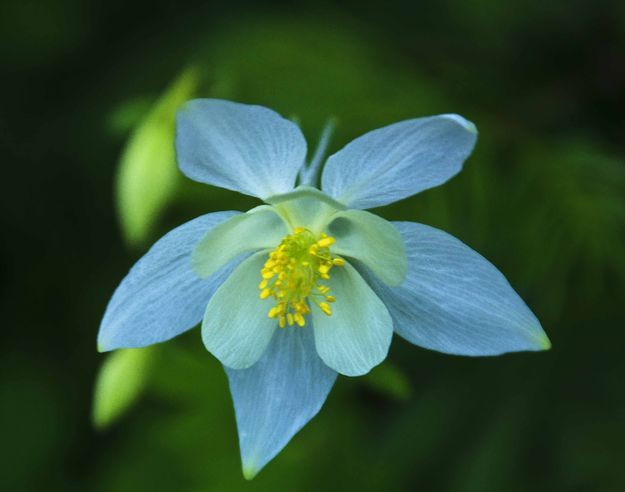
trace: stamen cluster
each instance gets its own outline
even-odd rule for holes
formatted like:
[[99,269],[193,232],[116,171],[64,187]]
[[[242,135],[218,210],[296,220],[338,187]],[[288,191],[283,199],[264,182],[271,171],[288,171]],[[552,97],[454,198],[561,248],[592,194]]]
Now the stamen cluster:
[[321,282],[330,279],[329,271],[335,266],[344,266],[345,260],[330,254],[330,247],[336,240],[323,232],[317,237],[307,228],[297,227],[293,234],[286,236],[275,250],[271,252],[261,271],[262,280],[259,285],[261,299],[272,298],[277,304],[268,311],[269,318],[277,318],[281,328],[296,324],[301,327],[306,325],[305,315],[310,313],[309,301],[315,304],[328,316],[333,313],[329,303],[336,302],[334,296],[328,294],[331,288]]

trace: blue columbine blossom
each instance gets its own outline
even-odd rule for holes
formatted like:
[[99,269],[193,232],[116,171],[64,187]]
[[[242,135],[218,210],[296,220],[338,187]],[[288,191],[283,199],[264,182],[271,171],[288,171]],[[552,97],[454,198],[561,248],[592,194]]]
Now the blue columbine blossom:
[[410,222],[388,222],[364,210],[385,205],[441,184],[459,172],[476,143],[477,130],[469,120],[450,114],[408,120],[366,133],[327,159],[318,190],[320,154],[306,164],[307,146],[299,127],[267,108],[211,99],[189,101],[178,113],[176,146],[181,171],[192,179],[261,198],[266,203],[245,213],[233,211],[210,213],[185,223],[165,235],[138,261],[114,293],[101,324],[98,340],[100,350],[141,347],[171,339],[201,322],[204,346],[224,364],[234,403],[245,477],[254,477],[320,409],[338,375],[361,376],[385,359],[394,333],[419,346],[451,354],[477,356],[550,348],[539,321],[493,265],[451,235],[429,226]]

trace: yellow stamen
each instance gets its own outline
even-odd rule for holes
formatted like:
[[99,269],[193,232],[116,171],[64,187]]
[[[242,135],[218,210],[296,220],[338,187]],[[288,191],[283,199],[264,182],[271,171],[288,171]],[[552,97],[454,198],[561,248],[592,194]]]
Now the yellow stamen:
[[327,274],[329,271],[331,267],[331,264],[329,265],[325,263],[319,266],[319,269],[318,269],[321,274]]
[[332,312],[331,308],[328,303],[323,302],[318,304],[320,305],[319,306],[324,313],[329,316],[333,313]]
[[292,234],[286,236],[278,246],[270,253],[261,271],[262,280],[259,284],[260,299],[272,298],[277,304],[268,310],[268,318],[277,318],[280,327],[297,325],[303,328],[306,324],[305,316],[310,313],[310,302],[318,306],[328,317],[333,313],[328,303],[335,302],[335,297],[326,295],[331,289],[320,280],[330,280],[329,273],[334,266],[344,266],[346,260],[333,256],[328,248],[335,243],[335,239],[322,232],[317,236],[306,228],[296,227]]
[[321,248],[326,248],[330,246],[335,243],[335,239],[331,237],[324,237],[324,238],[317,241],[317,245]]

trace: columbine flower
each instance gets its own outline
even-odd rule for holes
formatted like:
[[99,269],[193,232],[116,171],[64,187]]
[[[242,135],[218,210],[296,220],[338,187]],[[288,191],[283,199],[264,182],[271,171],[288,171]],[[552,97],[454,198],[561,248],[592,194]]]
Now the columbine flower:
[[269,109],[218,100],[193,100],[178,113],[176,146],[180,170],[192,179],[260,198],[266,203],[243,214],[235,211],[210,213],[182,225],[162,237],[132,269],[114,293],[102,321],[98,341],[101,350],[142,347],[170,339],[202,322],[202,338],[207,349],[225,365],[235,408],[244,474],[252,478],[320,410],[338,374],[350,376],[363,375],[386,358],[393,332],[419,346],[451,354],[478,356],[549,348],[549,342],[537,319],[494,266],[454,237],[434,228],[411,222],[388,222],[362,209],[382,206],[443,183],[459,172],[478,138],[475,126],[458,115],[442,115],[404,121],[367,133],[327,159],[321,180],[321,191],[315,187],[321,162],[320,152],[306,165],[306,143],[298,127]]

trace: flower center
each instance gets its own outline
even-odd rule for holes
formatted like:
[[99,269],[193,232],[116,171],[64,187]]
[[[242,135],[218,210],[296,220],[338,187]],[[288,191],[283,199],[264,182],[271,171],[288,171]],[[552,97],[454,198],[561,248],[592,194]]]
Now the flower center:
[[327,295],[331,288],[320,281],[330,279],[329,273],[332,267],[345,265],[345,260],[331,255],[329,247],[334,244],[335,239],[323,233],[316,237],[310,230],[298,226],[292,234],[286,236],[270,254],[261,271],[262,280],[259,285],[261,299],[272,298],[277,304],[268,311],[269,318],[278,318],[280,328],[296,324],[303,328],[306,322],[304,316],[310,313],[309,301],[315,304],[329,317],[332,313],[330,305],[336,299],[331,295]]

